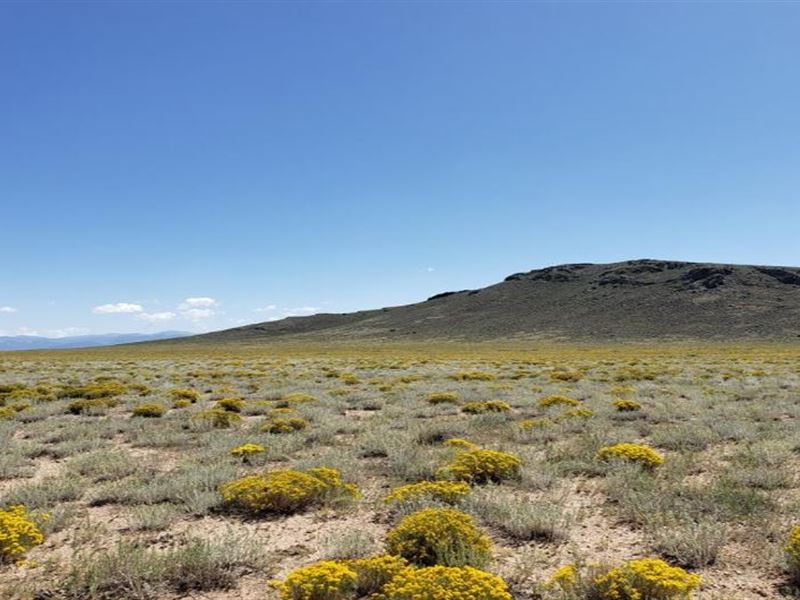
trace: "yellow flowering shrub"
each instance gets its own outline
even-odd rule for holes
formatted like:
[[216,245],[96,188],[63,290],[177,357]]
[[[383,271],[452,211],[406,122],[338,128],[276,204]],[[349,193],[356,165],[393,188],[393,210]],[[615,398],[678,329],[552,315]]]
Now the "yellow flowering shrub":
[[197,423],[210,426],[211,428],[222,429],[229,428],[240,423],[243,419],[239,414],[221,409],[217,408],[210,408],[197,413],[193,418]]
[[178,388],[170,390],[169,394],[175,401],[180,400],[186,400],[192,403],[196,403],[200,398],[200,394],[196,390],[185,388]]
[[[44,536],[35,519],[29,515],[25,507],[20,505],[14,505],[5,510],[0,509],[0,563],[16,561],[22,559],[28,550],[35,546],[42,544],[44,540]],[[39,518],[45,520],[46,515]]]
[[490,373],[479,371],[464,371],[448,376],[452,379],[458,381],[492,381],[496,379],[496,376]]
[[448,504],[455,504],[464,499],[469,493],[471,489],[467,483],[459,481],[423,481],[398,487],[385,497],[384,501],[388,503],[402,503],[429,500],[439,501]]
[[570,563],[571,564],[564,565],[558,568],[547,582],[548,587],[558,586],[564,591],[568,592],[574,590],[578,585],[580,577],[580,573],[577,565]]
[[72,414],[78,415],[83,414],[95,414],[103,412],[107,409],[118,405],[118,401],[110,397],[100,397],[102,398],[81,399],[70,402],[67,407],[67,411]]
[[14,419],[17,413],[13,408],[9,407],[0,407],[0,420],[10,420]]
[[648,558],[629,561],[598,576],[593,583],[601,600],[681,600],[690,598],[693,591],[699,587],[701,580],[700,576],[688,572],[681,568],[672,566],[659,559]]
[[792,528],[784,548],[791,576],[795,583],[800,583],[800,524]]
[[347,561],[343,563],[357,573],[357,593],[359,597],[366,597],[381,591],[385,585],[400,573],[408,568],[408,562],[401,556],[385,555]]
[[474,449],[459,453],[451,463],[439,470],[438,475],[443,478],[463,481],[473,484],[480,484],[520,478],[521,460],[516,456],[503,452],[485,449]]
[[621,443],[610,446],[607,446],[600,449],[597,454],[598,458],[602,460],[621,460],[634,462],[648,468],[654,468],[660,466],[665,461],[661,454],[660,454],[650,447],[642,444],[628,443]]
[[158,403],[144,403],[135,407],[132,411],[132,416],[154,418],[160,417],[164,414],[166,410],[164,406]]
[[230,397],[219,399],[215,404],[215,408],[230,412],[240,413],[243,409],[245,405],[245,403],[242,399],[238,398]]
[[308,427],[308,422],[304,419],[300,417],[289,417],[285,418],[271,418],[261,426],[261,431],[266,433],[279,434],[291,433],[302,430]]
[[513,600],[504,581],[495,575],[467,566],[460,567],[444,566],[432,566],[425,568],[412,568],[404,570],[392,579],[384,588],[381,598],[385,600]]
[[590,409],[582,407],[578,407],[580,408],[575,408],[565,411],[563,418],[589,418],[593,417],[595,413]]
[[461,410],[466,413],[473,414],[478,414],[492,412],[505,412],[510,410],[511,406],[507,402],[496,400],[490,401],[482,401],[470,402],[464,405]]
[[449,447],[462,450],[472,450],[479,449],[479,446],[467,440],[460,438],[449,438],[443,442],[443,445]]
[[452,508],[429,508],[418,511],[407,516],[388,532],[385,540],[388,553],[401,556],[417,566],[430,566],[440,564],[451,566],[470,565],[483,568],[491,559],[491,543],[488,537],[476,527],[471,516]]
[[294,570],[282,581],[272,582],[273,587],[278,590],[281,600],[346,600],[355,598],[357,587],[357,572],[341,563],[333,561],[323,561],[315,564]]
[[431,404],[454,403],[458,403],[458,395],[454,392],[432,392],[427,397],[427,401]]
[[548,408],[557,406],[574,407],[581,405],[579,401],[571,397],[560,395],[549,395],[540,399],[538,403],[541,408]]
[[77,398],[90,399],[109,398],[123,394],[126,390],[125,386],[117,382],[111,381],[105,382],[96,382],[85,385],[69,386],[65,386],[59,390],[57,394],[59,398]]
[[181,398],[172,401],[172,407],[176,409],[185,408],[191,405],[190,401],[186,399],[179,399]]
[[527,419],[520,422],[519,425],[520,428],[525,431],[529,431],[539,429],[545,429],[553,426],[554,424],[551,420],[542,418],[536,418],[534,419]]
[[246,459],[251,456],[265,452],[265,449],[262,445],[254,443],[247,443],[236,447],[231,450],[231,455],[241,458]]
[[306,403],[315,402],[316,398],[310,394],[299,392],[295,392],[284,395],[277,403],[276,406],[280,408],[285,408],[294,405]]
[[625,399],[616,399],[612,404],[618,412],[631,412],[638,411],[642,409],[642,405],[638,402],[633,400]]
[[359,490],[353,485],[343,483],[338,470],[326,468],[317,468],[305,471],[289,470],[280,470],[270,471],[262,475],[252,475],[223,484],[220,488],[220,493],[227,506],[251,513],[275,513],[286,514],[296,512],[315,504],[321,504],[327,501],[356,498]]

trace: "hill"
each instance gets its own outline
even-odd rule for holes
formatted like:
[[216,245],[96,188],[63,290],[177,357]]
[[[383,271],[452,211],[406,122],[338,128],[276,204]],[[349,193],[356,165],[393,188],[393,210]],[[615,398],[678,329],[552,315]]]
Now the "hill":
[[151,334],[141,333],[122,334],[116,333],[93,335],[70,336],[57,338],[52,338],[41,336],[24,335],[16,336],[0,336],[0,351],[48,349],[86,348],[171,339],[191,335],[187,332],[173,331],[166,331]]
[[712,339],[797,339],[800,335],[800,268],[700,263],[643,259],[607,264],[567,264],[510,275],[502,282],[480,289],[441,293],[415,304],[342,314],[321,314],[256,324],[182,339],[180,343],[257,343],[277,341],[334,341],[368,339],[392,341],[441,340],[551,339],[572,340]]

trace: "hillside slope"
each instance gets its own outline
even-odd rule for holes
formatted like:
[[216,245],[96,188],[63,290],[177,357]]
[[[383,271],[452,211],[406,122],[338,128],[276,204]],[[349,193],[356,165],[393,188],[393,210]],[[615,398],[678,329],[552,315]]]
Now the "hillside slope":
[[536,338],[580,340],[672,338],[677,339],[797,339],[800,335],[800,268],[696,263],[645,259],[607,264],[568,264],[511,275],[502,282],[482,289],[443,293],[416,304],[345,314],[322,314],[251,325],[184,339],[179,343],[254,343],[284,340],[312,340],[383,339],[391,341],[435,339],[462,340],[523,339]]

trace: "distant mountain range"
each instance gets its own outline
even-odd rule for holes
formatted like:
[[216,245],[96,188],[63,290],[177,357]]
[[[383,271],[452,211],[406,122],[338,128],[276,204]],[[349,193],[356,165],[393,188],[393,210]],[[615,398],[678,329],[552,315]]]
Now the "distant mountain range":
[[798,340],[800,336],[800,268],[703,263],[644,259],[606,264],[567,264],[510,275],[504,281],[481,289],[440,293],[420,303],[345,314],[319,314],[256,324],[185,338],[178,344],[260,344],[278,341],[297,342],[316,341],[329,342],[369,340],[393,341],[448,340],[467,342],[474,340],[570,340],[581,341],[670,339],[715,340]]
[[122,344],[170,339],[193,335],[189,332],[173,331],[166,331],[151,334],[135,333],[126,334],[114,333],[95,335],[87,335],[53,338],[38,336],[0,336],[0,351],[19,350],[80,348],[106,346]]

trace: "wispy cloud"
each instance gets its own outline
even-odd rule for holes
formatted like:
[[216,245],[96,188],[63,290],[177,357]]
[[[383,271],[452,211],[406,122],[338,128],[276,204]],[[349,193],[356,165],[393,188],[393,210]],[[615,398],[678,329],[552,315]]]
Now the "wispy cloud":
[[17,312],[17,309],[13,307],[9,306],[0,306],[0,313],[13,313]]
[[277,305],[273,304],[268,304],[270,305],[265,305],[265,306],[254,309],[254,312],[271,312],[277,310]]
[[139,304],[123,302],[115,303],[99,305],[92,308],[92,312],[96,314],[134,314],[143,312],[143,307]]
[[219,304],[216,299],[209,297],[188,297],[178,307],[181,316],[196,321],[210,318],[216,315]]
[[152,323],[163,322],[172,320],[177,317],[176,313],[169,311],[164,311],[162,312],[148,313],[144,312],[137,315],[139,319]]

